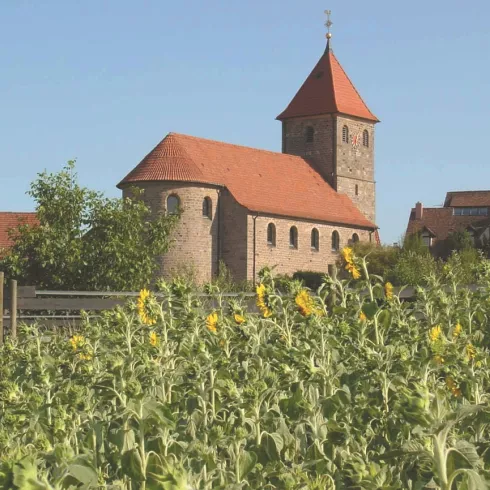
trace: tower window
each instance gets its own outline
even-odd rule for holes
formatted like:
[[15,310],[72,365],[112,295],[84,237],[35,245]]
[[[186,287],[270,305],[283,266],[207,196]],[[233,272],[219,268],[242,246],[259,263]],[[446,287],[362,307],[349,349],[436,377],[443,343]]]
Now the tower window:
[[212,217],[212,202],[210,198],[209,197],[205,197],[202,204],[202,212],[203,216],[208,218],[211,219]]
[[172,215],[177,214],[180,206],[180,200],[178,196],[174,194],[172,194],[167,197],[166,205],[166,209],[167,215]]
[[319,233],[318,229],[314,228],[313,228],[311,232],[311,248],[314,250],[318,251],[319,249]]
[[358,184],[355,184],[355,195],[358,196],[359,192],[359,188]]
[[335,229],[332,234],[332,241],[331,245],[332,251],[338,251],[340,247],[340,239],[339,234]]
[[364,130],[363,133],[363,146],[365,147],[369,147],[369,134],[367,130]]
[[306,131],[306,142],[308,143],[312,143],[314,140],[314,134],[315,132],[313,127],[311,126],[307,126]]
[[290,248],[298,249],[298,231],[296,227],[294,226],[290,228],[290,238],[289,242],[290,244]]
[[348,125],[344,125],[342,129],[342,142],[344,143],[348,143],[349,141],[349,130],[347,126]]
[[273,223],[269,223],[267,229],[267,241],[268,245],[272,246],[276,246],[276,229],[274,224]]

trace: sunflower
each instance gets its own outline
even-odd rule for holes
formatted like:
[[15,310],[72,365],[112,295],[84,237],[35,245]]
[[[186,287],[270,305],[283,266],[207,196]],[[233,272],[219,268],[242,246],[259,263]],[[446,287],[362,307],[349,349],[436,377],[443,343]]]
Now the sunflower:
[[469,361],[473,360],[476,356],[476,350],[474,346],[471,343],[467,345],[465,349],[467,358]]
[[209,331],[216,334],[217,330],[218,316],[217,312],[214,312],[207,316],[206,321],[206,326]]
[[393,298],[393,285],[389,282],[387,282],[384,287],[386,299],[389,301],[390,300]]
[[460,397],[462,393],[460,389],[455,382],[453,378],[449,377],[447,377],[446,380],[446,384],[449,390],[452,392],[453,396],[458,397]]
[[90,353],[81,353],[79,354],[79,358],[82,360],[90,361],[93,357],[92,353],[88,352]]
[[314,309],[314,300],[304,288],[295,296],[295,302],[301,315],[306,317],[311,315]]
[[363,311],[362,310],[359,314],[359,320],[362,321],[366,321],[367,319],[367,317]]
[[262,283],[256,287],[256,295],[257,293],[256,303],[262,315],[266,318],[270,317],[273,313],[268,304],[268,296],[265,285]]
[[355,258],[351,247],[344,247],[341,252],[344,259],[346,263],[345,269],[350,273],[355,280],[359,279],[361,276],[360,270],[354,261]]
[[147,289],[142,289],[138,298],[137,306],[138,308],[138,313],[141,321],[146,325],[150,326],[156,324],[156,319],[153,314],[150,310],[151,294]]
[[454,338],[455,338],[459,337],[462,331],[462,327],[460,323],[458,322],[455,326],[452,333],[453,337]]
[[434,356],[434,362],[439,365],[445,364],[444,363],[444,359],[441,355],[438,355]]
[[149,339],[149,343],[154,347],[155,347],[159,344],[158,343],[159,340],[157,335],[156,332],[152,331],[150,334]]
[[234,319],[236,323],[236,324],[240,325],[244,323],[245,321],[245,317],[239,314],[240,313],[235,313],[234,315]]
[[437,325],[431,329],[429,334],[431,342],[435,342],[440,339],[442,331],[440,325]]
[[74,335],[70,340],[70,342],[72,346],[74,351],[78,350],[77,349],[85,344],[85,339],[83,336],[79,335]]

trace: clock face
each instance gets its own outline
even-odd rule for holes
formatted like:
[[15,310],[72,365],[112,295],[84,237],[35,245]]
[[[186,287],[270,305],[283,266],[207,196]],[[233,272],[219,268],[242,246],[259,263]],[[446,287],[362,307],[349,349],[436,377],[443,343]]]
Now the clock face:
[[358,133],[352,136],[352,146],[357,149],[360,145],[361,139],[361,133]]

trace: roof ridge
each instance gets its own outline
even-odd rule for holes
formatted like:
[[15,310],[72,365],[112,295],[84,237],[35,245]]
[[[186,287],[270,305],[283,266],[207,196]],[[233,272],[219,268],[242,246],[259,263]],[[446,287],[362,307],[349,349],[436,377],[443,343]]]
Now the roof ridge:
[[[335,84],[333,72],[332,65],[330,57],[330,52],[335,59],[336,59],[335,55],[334,55],[333,51],[329,50],[324,54],[327,56],[329,70],[330,72],[330,77],[332,85],[332,94],[333,98],[334,106],[338,113],[338,106],[337,101]],[[340,66],[340,64],[337,59],[337,62]]]
[[[355,85],[350,78],[344,69],[342,65],[335,56],[332,50],[332,55],[343,73],[353,88],[359,98],[364,105],[369,114],[377,121],[379,122],[379,119],[373,114],[360,94]],[[335,92],[335,83],[332,75],[332,84],[334,87],[334,99],[336,107],[338,108],[336,101]],[[331,68],[331,64],[330,62],[330,66]]]
[[37,214],[37,212],[35,211],[0,211],[0,215],[12,214],[16,215],[27,214]]
[[289,157],[295,159],[299,159],[304,160],[304,158],[296,155],[292,155],[278,151],[274,151],[265,149],[257,148],[254,147],[221,141],[209,138],[200,137],[179,133],[171,132],[166,136],[172,135],[196,140],[200,140],[206,142],[215,143],[232,147],[247,149],[259,152],[267,153]]
[[490,190],[466,190],[464,191],[447,191],[447,194],[466,193],[477,193],[490,192]]

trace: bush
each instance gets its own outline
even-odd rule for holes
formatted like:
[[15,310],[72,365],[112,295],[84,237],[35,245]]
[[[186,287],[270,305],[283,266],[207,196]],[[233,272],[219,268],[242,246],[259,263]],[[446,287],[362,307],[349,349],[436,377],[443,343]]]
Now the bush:
[[428,251],[421,253],[411,250],[401,252],[397,262],[393,270],[392,282],[397,285],[407,285],[414,286],[427,284],[427,279],[432,275],[436,275],[439,270],[439,264]]
[[324,283],[325,273],[312,271],[297,271],[292,276],[294,280],[298,280],[302,282],[306,287],[314,291],[315,291]]
[[360,257],[367,257],[367,261],[370,273],[381,276],[391,281],[393,274],[393,270],[400,256],[400,248],[393,246],[380,246],[367,242],[358,242],[352,246],[354,254]]

